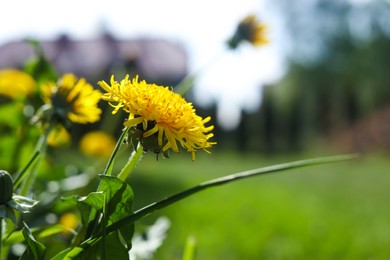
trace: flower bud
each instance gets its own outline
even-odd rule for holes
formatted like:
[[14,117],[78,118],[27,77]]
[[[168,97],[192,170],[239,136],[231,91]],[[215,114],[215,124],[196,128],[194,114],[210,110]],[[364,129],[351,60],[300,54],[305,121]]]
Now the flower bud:
[[[140,142],[145,152],[150,151],[154,152],[157,156],[161,154],[162,154],[163,158],[169,158],[169,155],[168,150],[164,151],[163,152],[163,148],[166,144],[167,142],[164,138],[162,141],[164,142],[160,145],[158,142],[158,133],[155,133],[149,136],[145,137],[143,136],[145,132],[142,127],[142,125],[139,125],[131,129],[129,133],[130,139],[135,139],[135,140]],[[148,125],[148,129],[146,130],[149,130],[154,127],[155,123],[156,122],[150,122]],[[136,143],[133,143],[134,146],[136,146]]]
[[3,204],[7,203],[8,201],[12,199],[13,193],[13,181],[11,176],[8,172],[4,170],[0,170],[0,205]]

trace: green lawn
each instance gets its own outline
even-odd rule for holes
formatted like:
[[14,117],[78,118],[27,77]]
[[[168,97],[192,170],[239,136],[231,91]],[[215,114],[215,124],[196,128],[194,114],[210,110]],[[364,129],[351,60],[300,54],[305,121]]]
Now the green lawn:
[[[196,259],[380,259],[390,259],[390,204],[390,161],[388,156],[377,154],[364,157],[358,160],[310,167],[255,177],[207,190],[190,197],[144,219],[137,225],[150,224],[159,216],[165,216],[170,219],[171,225],[166,239],[155,255],[155,259],[181,259],[185,243],[189,236],[196,237]],[[140,162],[129,181],[135,191],[135,209],[139,208],[149,203],[195,185],[206,180],[244,170],[313,157],[306,154],[265,158],[260,155],[236,155],[217,151],[210,155],[199,154],[196,161],[192,162],[188,154],[172,155],[172,159],[156,161],[150,153]]]

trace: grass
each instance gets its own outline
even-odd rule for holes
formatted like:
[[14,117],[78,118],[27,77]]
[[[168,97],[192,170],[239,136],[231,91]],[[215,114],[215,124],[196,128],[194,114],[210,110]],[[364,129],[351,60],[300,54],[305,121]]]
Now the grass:
[[[192,235],[196,240],[196,259],[366,259],[390,259],[390,253],[387,247],[390,242],[389,172],[390,164],[386,155],[377,154],[366,156],[358,160],[325,165],[315,166],[251,178],[204,191],[186,199],[144,219],[136,227],[141,228],[143,224],[150,224],[159,216],[167,216],[172,224],[163,245],[156,251],[155,259],[181,259],[187,238]],[[156,161],[154,157],[147,154],[129,180],[134,189],[136,209],[159,199],[195,185],[203,181],[237,172],[274,164],[314,157],[306,155],[295,155],[265,158],[260,155],[237,155],[233,153],[217,153],[201,156],[193,163],[187,154],[173,155],[171,159]]]

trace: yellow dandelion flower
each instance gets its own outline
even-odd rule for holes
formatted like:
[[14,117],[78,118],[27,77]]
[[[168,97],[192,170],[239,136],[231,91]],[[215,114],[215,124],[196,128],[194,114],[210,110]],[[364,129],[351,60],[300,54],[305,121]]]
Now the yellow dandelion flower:
[[51,146],[55,147],[66,146],[70,144],[71,138],[69,133],[64,127],[60,126],[61,127],[56,128],[52,131],[49,133],[48,140],[48,145]]
[[99,90],[95,90],[86,80],[82,78],[78,79],[74,74],[65,74],[57,83],[53,82],[48,82],[42,86],[43,97],[45,104],[50,104],[53,108],[54,114],[64,120],[66,118],[75,123],[79,123],[84,124],[97,122],[100,118],[101,110],[97,105],[101,98],[101,93]]
[[138,76],[129,81],[129,75],[125,75],[127,76],[120,82],[115,81],[114,76],[111,77],[111,86],[104,81],[97,82],[107,93],[103,94],[102,99],[110,102],[114,109],[112,113],[114,114],[121,108],[129,114],[128,120],[123,124],[128,127],[134,127],[143,132],[140,140],[145,150],[152,150],[157,153],[162,152],[164,153],[171,149],[175,152],[179,152],[178,143],[185,149],[192,154],[192,159],[195,160],[195,152],[200,149],[206,150],[216,143],[209,141],[213,134],[208,132],[213,131],[213,126],[206,127],[205,124],[211,120],[210,116],[204,119],[197,115],[191,103],[189,103],[180,95],[173,92],[170,88],[153,84],[148,84],[145,80],[138,82]]
[[240,43],[244,41],[249,42],[255,46],[266,45],[269,41],[265,34],[267,28],[265,24],[261,23],[256,17],[255,15],[248,15],[239,23],[234,34],[231,39],[229,39],[228,43],[229,47],[233,49],[237,48]]
[[[58,223],[63,226],[71,230],[75,230],[78,226],[80,222],[79,218],[75,214],[71,212],[67,212],[67,213],[62,214],[59,219]],[[66,231],[65,234],[71,234],[70,232]]]
[[107,133],[103,131],[93,131],[84,135],[81,140],[79,145],[80,149],[84,154],[89,155],[101,157],[109,157],[115,147],[116,143],[115,138]]
[[36,84],[34,79],[28,74],[22,71],[17,70],[13,69],[8,69],[0,71],[0,95],[3,95],[12,98],[24,97],[34,92]]

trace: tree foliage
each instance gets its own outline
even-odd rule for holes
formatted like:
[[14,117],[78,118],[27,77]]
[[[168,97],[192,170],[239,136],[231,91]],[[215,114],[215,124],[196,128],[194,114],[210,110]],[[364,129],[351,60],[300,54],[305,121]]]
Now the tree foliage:
[[[390,75],[388,71],[390,64],[390,35],[389,31],[390,20],[386,19],[390,14],[390,4],[383,1],[375,1],[369,2],[364,5],[355,5],[347,1],[340,1],[316,0],[309,3],[305,1],[294,1],[294,5],[287,1],[278,2],[280,10],[285,14],[286,27],[291,39],[291,48],[289,56],[290,63],[288,73],[281,82],[264,90],[264,100],[258,116],[264,118],[261,130],[264,136],[272,135],[264,140],[265,145],[276,146],[274,149],[295,149],[302,146],[310,137],[327,136],[339,130],[351,126],[358,121],[385,107],[390,105]],[[278,144],[268,142],[274,139],[278,140]]]

